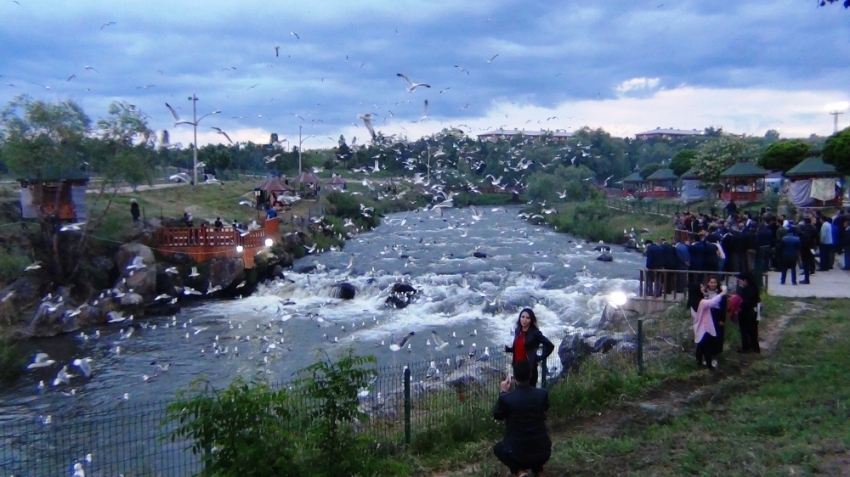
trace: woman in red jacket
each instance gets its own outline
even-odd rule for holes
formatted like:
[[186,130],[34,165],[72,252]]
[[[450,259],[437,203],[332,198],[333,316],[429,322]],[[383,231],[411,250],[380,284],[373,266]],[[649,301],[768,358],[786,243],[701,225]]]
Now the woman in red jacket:
[[[532,373],[529,383],[532,387],[536,387],[538,376],[537,364],[541,362],[545,363],[547,358],[554,351],[554,346],[551,341],[547,339],[539,329],[537,323],[537,319],[533,311],[529,308],[525,308],[520,313],[514,335],[512,346],[505,346],[505,351],[513,354],[512,364],[522,361],[527,361],[531,364]],[[542,355],[538,356],[538,350],[542,344],[543,350]]]

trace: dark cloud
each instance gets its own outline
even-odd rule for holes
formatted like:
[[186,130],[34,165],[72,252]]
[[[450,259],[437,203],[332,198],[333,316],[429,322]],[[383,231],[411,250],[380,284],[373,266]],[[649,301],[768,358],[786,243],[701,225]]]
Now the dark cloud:
[[[155,128],[171,127],[166,101],[190,115],[189,94],[199,94],[198,112],[223,110],[215,123],[230,129],[264,129],[290,136],[300,125],[317,136],[335,136],[365,112],[377,112],[379,126],[393,111],[394,119],[417,120],[421,114],[422,101],[427,98],[435,121],[487,115],[495,101],[549,107],[563,102],[617,98],[617,85],[632,78],[659,78],[658,86],[631,92],[645,97],[657,88],[669,89],[684,85],[707,88],[822,90],[837,89],[847,83],[846,65],[850,52],[846,13],[840,8],[813,8],[813,2],[790,0],[767,3],[755,0],[734,2],[672,1],[521,2],[509,0],[469,6],[459,2],[325,2],[291,7],[275,2],[158,2],[130,7],[109,2],[60,2],[49,9],[35,2],[0,6],[4,21],[0,36],[5,51],[0,60],[0,102],[22,92],[50,100],[72,98],[80,101],[92,116],[103,115],[110,100],[127,100],[147,111]],[[433,87],[408,93],[398,71]],[[98,72],[84,70],[84,65],[94,66]],[[464,66],[469,75],[453,66]]]

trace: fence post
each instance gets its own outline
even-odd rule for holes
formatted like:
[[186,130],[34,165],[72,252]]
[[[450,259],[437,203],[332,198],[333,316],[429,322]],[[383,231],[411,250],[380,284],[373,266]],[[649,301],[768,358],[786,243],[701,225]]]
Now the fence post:
[[405,440],[405,445],[410,445],[411,441],[411,393],[410,389],[411,377],[411,373],[409,367],[405,367],[404,374],[404,418]]
[[637,338],[638,341],[637,346],[637,351],[638,371],[639,375],[643,375],[643,319],[638,319]]

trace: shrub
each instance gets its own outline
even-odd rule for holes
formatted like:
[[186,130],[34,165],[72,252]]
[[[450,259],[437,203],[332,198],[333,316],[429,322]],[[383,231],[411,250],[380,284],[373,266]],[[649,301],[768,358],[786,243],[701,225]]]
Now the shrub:
[[25,267],[29,265],[32,261],[28,256],[14,249],[0,253],[0,283],[10,283],[17,279],[22,274]]
[[0,336],[0,382],[10,382],[16,380],[22,373],[25,363],[25,359],[22,352],[18,348],[14,341],[4,336]]

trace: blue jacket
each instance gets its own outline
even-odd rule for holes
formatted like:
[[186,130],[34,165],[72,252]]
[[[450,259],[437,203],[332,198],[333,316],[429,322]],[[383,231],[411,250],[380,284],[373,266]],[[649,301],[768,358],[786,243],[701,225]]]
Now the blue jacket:
[[781,241],[782,257],[789,260],[796,260],[798,256],[800,249],[801,245],[801,241],[799,237],[795,235],[787,234]]
[[689,248],[691,259],[691,263],[690,270],[700,271],[704,270],[705,243],[701,241],[698,241],[691,244]]
[[688,246],[681,242],[676,244],[675,248],[679,261],[679,270],[687,270],[689,264],[691,260],[690,253],[688,249]]
[[665,253],[664,249],[660,244],[653,244],[647,247],[646,252],[646,268],[651,269],[663,269],[665,262]]

